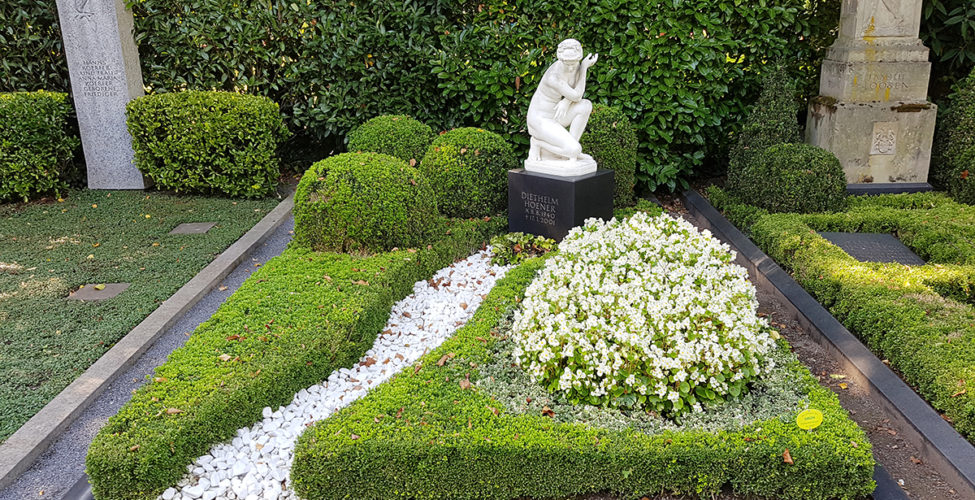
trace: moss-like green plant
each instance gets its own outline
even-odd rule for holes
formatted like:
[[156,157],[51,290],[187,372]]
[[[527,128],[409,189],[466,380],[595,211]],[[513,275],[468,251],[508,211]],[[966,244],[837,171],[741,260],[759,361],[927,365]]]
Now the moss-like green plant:
[[345,153],[318,162],[306,172],[299,183],[295,196],[295,243],[318,250],[363,251],[379,252],[398,247],[418,246],[429,238],[442,222],[437,210],[434,192],[427,179],[401,159],[379,153]]
[[70,165],[75,151],[80,144],[78,139],[67,132],[67,118],[72,109],[65,93],[34,92],[0,93],[0,202],[14,200],[26,201],[36,195],[64,188],[63,175]]
[[[332,416],[312,426],[299,438],[290,477],[297,493],[305,499],[374,498],[445,498],[468,499],[561,498],[611,491],[627,499],[664,491],[708,497],[727,486],[739,494],[791,499],[859,498],[873,491],[873,460],[866,436],[848,416],[833,393],[822,386],[797,362],[783,368],[795,374],[792,382],[804,396],[800,406],[780,415],[715,432],[693,429],[644,433],[631,428],[617,430],[582,422],[565,423],[552,417],[550,409],[518,415],[480,386],[494,346],[500,341],[497,327],[520,302],[542,263],[535,258],[510,271],[492,290],[472,319],[441,347],[421,358],[417,364]],[[808,406],[824,412],[824,424],[811,432],[796,426],[796,413]],[[788,448],[793,464],[783,463],[782,454]]]
[[937,186],[948,191],[950,195],[960,202],[975,205],[975,69],[967,78],[958,83],[950,97],[950,104],[938,119],[937,130],[931,166],[931,180]]
[[288,135],[277,104],[267,98],[226,92],[188,91],[182,92],[148,95],[130,102],[126,107],[128,131],[132,134],[136,165],[158,188],[180,192],[217,193],[237,197],[255,198],[273,194],[280,174],[277,147]]
[[802,144],[778,144],[749,155],[750,163],[747,168],[740,170],[733,188],[728,187],[733,196],[771,212],[794,212],[803,213],[841,210],[845,206],[846,190],[846,179],[840,162],[833,153],[814,146]]
[[[975,442],[975,333],[975,240],[975,207],[956,203],[943,194],[930,193],[850,198],[850,207],[844,212],[824,214],[769,214],[749,208],[715,190],[710,194],[712,202],[750,235],[761,248],[791,273],[801,285],[881,358],[889,360],[893,368],[935,408],[943,413],[961,434]],[[922,266],[906,266],[896,263],[861,263],[819,235],[818,231],[893,233],[930,264]]]
[[439,209],[445,216],[465,218],[493,215],[506,210],[507,196],[507,172],[516,167],[516,160],[511,146],[499,135],[477,128],[458,128],[441,135],[433,141],[423,158],[420,169],[431,182],[437,195]]
[[595,104],[586,131],[581,140],[583,151],[595,159],[600,169],[609,169],[614,171],[615,184],[614,205],[619,208],[633,203],[634,195],[638,140],[634,129],[628,117],[618,108]]
[[348,151],[353,152],[371,152],[389,155],[405,160],[415,166],[422,158],[428,146],[434,138],[434,132],[430,127],[408,116],[402,115],[382,115],[369,120],[353,130],[348,137]]
[[769,147],[780,144],[801,142],[797,113],[798,106],[794,98],[794,91],[785,72],[779,69],[772,69],[763,78],[762,90],[757,101],[744,122],[736,143],[729,152],[728,184],[729,190],[736,191],[743,188],[742,184],[751,181],[743,178],[752,167],[752,157]]

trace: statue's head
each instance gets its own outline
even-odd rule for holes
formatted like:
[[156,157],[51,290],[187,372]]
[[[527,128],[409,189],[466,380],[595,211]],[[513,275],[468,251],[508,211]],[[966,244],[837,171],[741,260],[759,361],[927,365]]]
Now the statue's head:
[[581,44],[579,41],[570,38],[563,41],[558,45],[557,54],[557,58],[564,63],[574,62],[577,63],[583,58],[583,52]]

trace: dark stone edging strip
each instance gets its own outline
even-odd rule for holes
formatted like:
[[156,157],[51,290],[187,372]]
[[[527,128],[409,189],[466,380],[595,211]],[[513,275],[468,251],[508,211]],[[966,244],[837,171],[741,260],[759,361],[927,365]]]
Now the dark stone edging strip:
[[859,184],[847,184],[847,193],[850,195],[871,195],[890,194],[911,193],[928,192],[934,189],[929,183],[861,183]]
[[701,225],[711,231],[715,236],[731,245],[738,253],[737,262],[749,270],[757,285],[768,289],[780,298],[803,328],[814,334],[812,338],[827,349],[830,353],[854,379],[868,389],[885,410],[905,430],[901,435],[918,448],[921,458],[933,466],[959,493],[975,491],[975,447],[964,438],[915,392],[885,365],[788,274],[694,190],[688,190],[681,196],[685,206]]
[[90,367],[4,442],[0,446],[0,489],[9,485],[37,459],[83,411],[93,401],[122,373],[138,359],[155,340],[222,280],[255,248],[269,236],[288,218],[293,206],[293,195],[286,198],[253,227],[156,309]]

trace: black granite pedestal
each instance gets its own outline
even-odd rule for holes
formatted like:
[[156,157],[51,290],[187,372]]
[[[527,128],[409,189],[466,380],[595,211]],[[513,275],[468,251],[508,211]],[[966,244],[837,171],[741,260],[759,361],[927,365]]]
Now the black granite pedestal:
[[586,219],[594,217],[609,220],[613,215],[614,173],[611,169],[578,176],[566,177],[530,172],[520,169],[508,171],[508,212],[509,230],[543,236],[560,241],[573,227],[582,225]]

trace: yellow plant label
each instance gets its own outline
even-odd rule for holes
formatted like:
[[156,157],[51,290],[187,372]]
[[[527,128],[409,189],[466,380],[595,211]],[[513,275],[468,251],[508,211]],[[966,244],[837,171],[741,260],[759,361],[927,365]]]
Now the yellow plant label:
[[808,409],[798,414],[797,419],[797,424],[800,429],[807,430],[813,429],[821,425],[823,421],[823,414],[818,410],[812,409]]

